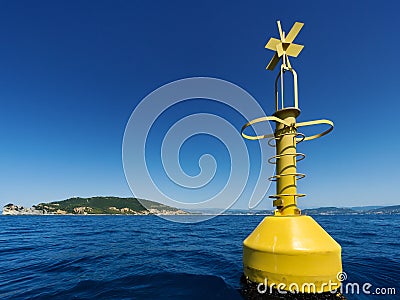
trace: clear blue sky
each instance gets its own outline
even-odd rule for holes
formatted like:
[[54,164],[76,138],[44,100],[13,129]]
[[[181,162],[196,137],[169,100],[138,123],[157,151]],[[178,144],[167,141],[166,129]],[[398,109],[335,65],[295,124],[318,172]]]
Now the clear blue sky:
[[329,136],[300,145],[298,149],[308,155],[297,168],[308,176],[299,183],[299,191],[309,195],[300,202],[300,207],[378,205],[400,204],[397,188],[400,146],[399,131],[400,94],[399,55],[400,4],[396,1],[284,1],[197,1],[0,1],[0,205],[10,202],[26,205],[78,196],[111,195],[130,197],[131,193],[125,180],[121,160],[121,147],[125,126],[132,111],[142,98],[163,84],[186,77],[207,76],[228,80],[244,88],[255,97],[266,111],[273,112],[273,82],[275,74],[264,69],[273,53],[263,48],[270,36],[277,37],[276,19],[280,19],[287,30],[296,20],[306,24],[295,41],[306,46],[298,58],[290,60],[299,74],[301,121],[327,117],[335,122],[335,129]]

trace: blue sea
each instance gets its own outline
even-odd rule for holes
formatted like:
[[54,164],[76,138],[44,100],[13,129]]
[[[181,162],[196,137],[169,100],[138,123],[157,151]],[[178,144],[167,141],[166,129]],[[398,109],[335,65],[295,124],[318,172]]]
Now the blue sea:
[[[240,280],[242,273],[242,240],[262,221],[263,216],[219,216],[205,222],[194,224],[175,223],[153,216],[0,216],[0,299],[208,299],[242,299]],[[346,282],[363,284],[371,283],[371,295],[361,294],[346,294],[347,299],[400,299],[400,216],[316,216],[315,219],[342,245],[343,269],[348,275]],[[396,288],[396,295],[372,295],[376,288]]]

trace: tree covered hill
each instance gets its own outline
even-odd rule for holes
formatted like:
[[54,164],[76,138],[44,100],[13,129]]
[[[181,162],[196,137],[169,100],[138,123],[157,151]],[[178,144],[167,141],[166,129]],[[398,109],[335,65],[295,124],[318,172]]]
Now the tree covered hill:
[[41,203],[35,206],[35,209],[46,211],[47,213],[66,214],[146,214],[150,213],[157,214],[179,214],[184,212],[178,209],[155,202],[147,200],[139,200],[147,206],[145,207],[135,198],[104,197],[94,197],[86,198],[76,197],[64,200],[47,203]]

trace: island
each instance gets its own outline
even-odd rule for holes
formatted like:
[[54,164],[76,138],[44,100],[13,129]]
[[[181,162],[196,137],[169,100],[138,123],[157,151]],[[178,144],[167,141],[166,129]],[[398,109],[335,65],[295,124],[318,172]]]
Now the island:
[[189,213],[182,210],[156,202],[147,200],[139,200],[135,198],[105,197],[92,197],[88,198],[75,197],[64,200],[46,203],[40,203],[31,207],[26,207],[15,205],[11,203],[4,206],[2,213],[4,215],[184,215]]

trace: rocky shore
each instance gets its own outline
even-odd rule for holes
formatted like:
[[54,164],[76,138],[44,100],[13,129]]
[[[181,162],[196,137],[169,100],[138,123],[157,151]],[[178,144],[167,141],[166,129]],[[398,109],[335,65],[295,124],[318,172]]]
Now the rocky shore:
[[88,207],[78,207],[74,208],[74,213],[70,213],[64,210],[58,209],[54,211],[48,211],[45,209],[39,209],[35,206],[29,207],[25,207],[12,204],[8,204],[2,208],[2,215],[97,215],[159,215],[184,215],[189,214],[181,210],[173,211],[161,210],[153,209],[141,211],[135,211],[129,208],[124,208],[118,209],[114,207],[110,207],[110,210],[114,210],[116,212],[111,214],[103,213],[92,213],[92,208]]
[[47,214],[47,211],[46,210],[36,209],[36,207],[28,207],[28,208],[21,206],[15,205],[10,203],[10,204],[5,205],[3,208],[2,214],[5,215],[42,215]]

